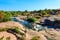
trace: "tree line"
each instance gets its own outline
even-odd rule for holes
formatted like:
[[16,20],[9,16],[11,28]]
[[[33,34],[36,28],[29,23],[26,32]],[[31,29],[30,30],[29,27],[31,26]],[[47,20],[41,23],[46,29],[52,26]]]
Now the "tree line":
[[[43,9],[45,10],[40,10],[36,11],[38,10],[30,11],[26,11],[28,10],[22,11],[6,11],[0,10],[0,22],[4,21],[2,22],[9,21],[11,20],[11,17],[15,17],[19,15],[26,16],[31,16],[39,18],[40,16],[49,15],[55,15],[57,12],[60,13],[60,9]],[[33,14],[33,15],[32,16],[32,14]]]

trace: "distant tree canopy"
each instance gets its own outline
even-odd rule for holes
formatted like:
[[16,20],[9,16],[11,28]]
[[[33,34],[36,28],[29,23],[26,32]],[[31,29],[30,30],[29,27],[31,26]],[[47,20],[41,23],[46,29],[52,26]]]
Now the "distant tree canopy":
[[[48,14],[51,15],[55,14],[54,15],[60,14],[60,9],[46,9],[44,10],[40,10],[28,11],[27,10],[23,11],[6,11],[0,10],[0,23],[2,21],[6,21],[11,20],[10,17],[16,17],[20,15],[27,16],[31,16],[40,18],[41,15],[41,17]],[[33,14],[33,15],[32,16],[32,14]]]
[[[28,11],[27,10],[23,11],[18,11],[20,10],[16,11],[1,11],[0,9],[0,12],[10,13],[11,15],[15,17],[15,16],[22,15],[27,15],[28,13],[34,13],[32,14],[37,13],[39,13],[41,15],[51,14],[55,14],[55,13],[60,11],[60,9],[43,9],[45,10],[40,10]],[[29,14],[29,15],[30,15],[31,14]]]
[[26,9],[24,12],[28,12]]

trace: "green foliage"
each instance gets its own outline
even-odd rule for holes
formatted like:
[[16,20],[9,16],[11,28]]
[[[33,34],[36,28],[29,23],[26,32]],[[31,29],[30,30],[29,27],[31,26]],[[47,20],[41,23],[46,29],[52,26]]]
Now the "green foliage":
[[7,13],[5,13],[4,16],[3,21],[5,22],[6,21],[10,21],[11,19],[11,15]]
[[30,40],[39,40],[39,36],[35,36]]
[[37,19],[35,18],[28,18],[27,21],[30,22],[34,22],[32,23],[36,22]]
[[11,39],[10,36],[6,38],[6,40],[10,40]]
[[21,37],[21,40],[26,40],[25,37]]
[[17,27],[13,27],[11,28],[0,28],[0,33],[2,31],[6,31],[10,29],[12,31],[21,35],[23,35],[25,34],[19,31],[21,30]]
[[37,17],[34,17],[38,19],[42,17],[40,16],[36,16]]
[[27,14],[24,12],[22,12],[22,15],[25,16]]
[[18,27],[14,27],[10,29],[13,30],[11,31],[18,33],[20,33],[20,31]]
[[3,31],[7,31],[9,29],[7,28],[0,28],[0,32]]
[[47,12],[43,10],[44,11],[41,11],[40,15],[46,15],[47,13]]
[[32,30],[36,31],[36,29],[34,27]]
[[25,10],[26,13],[29,11]]
[[11,14],[7,12],[0,12],[0,22],[4,22],[12,20],[11,19]]
[[23,36],[25,34],[19,31],[21,30],[17,27],[13,27],[12,29],[11,27],[11,31],[15,32]]
[[0,11],[0,21],[1,23],[4,17],[4,13],[1,13]]
[[0,40],[3,40],[4,36],[0,38]]

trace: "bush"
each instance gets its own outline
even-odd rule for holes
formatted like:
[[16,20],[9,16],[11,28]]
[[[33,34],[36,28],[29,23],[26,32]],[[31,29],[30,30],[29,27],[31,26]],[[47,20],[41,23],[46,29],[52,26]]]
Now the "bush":
[[4,14],[3,22],[10,21],[11,19],[11,14],[7,13],[9,14],[5,13]]
[[39,40],[39,36],[35,36],[30,40]]
[[43,10],[43,11],[40,12],[40,15],[43,16],[49,14],[47,12]]
[[25,37],[21,37],[21,40],[26,40]]
[[6,40],[10,40],[10,36],[6,38]]
[[23,35],[25,34],[19,31],[21,30],[17,27],[14,27],[10,29],[12,31],[21,35]]
[[10,30],[14,32],[19,34],[23,35],[25,34],[19,31],[21,30],[17,27],[13,27],[11,28],[0,28],[0,32],[2,31],[6,31],[10,32],[7,30]]
[[40,16],[36,16],[37,17],[34,17],[38,19],[42,17]]
[[36,31],[36,29],[34,27],[32,30]]
[[13,27],[15,28],[11,28],[12,31],[18,33],[20,33],[20,31],[18,27]]
[[0,38],[0,40],[3,40],[4,36]]
[[3,31],[7,31],[9,29],[7,28],[0,28],[0,32]]
[[34,18],[28,18],[27,21],[29,22],[33,22],[33,23],[38,19]]

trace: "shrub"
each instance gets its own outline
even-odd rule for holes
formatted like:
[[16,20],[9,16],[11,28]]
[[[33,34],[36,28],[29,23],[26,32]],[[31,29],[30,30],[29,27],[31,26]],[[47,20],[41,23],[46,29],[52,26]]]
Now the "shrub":
[[48,14],[47,11],[42,10],[39,15],[43,16]]
[[0,22],[4,22],[12,20],[11,19],[11,14],[10,13],[0,12]]
[[33,22],[33,23],[38,19],[34,18],[28,18],[27,21],[29,22]]
[[20,31],[18,27],[13,27],[15,28],[11,28],[12,31],[18,33],[20,33]]
[[10,36],[6,38],[6,40],[10,40]]
[[38,19],[42,17],[40,16],[36,16],[37,17],[34,17]]
[[21,40],[26,40],[25,37],[21,37]]
[[30,40],[39,40],[39,36],[35,36]]
[[37,29],[33,28],[34,31],[37,31],[35,30]]
[[4,22],[12,20],[11,19],[11,14],[7,13],[4,13],[3,23]]
[[25,34],[19,31],[21,30],[17,27],[14,27],[10,29],[12,31],[17,33],[21,35],[23,35]]
[[3,40],[4,36],[0,38],[0,40]]
[[9,29],[7,28],[0,28],[0,31],[7,31]]

